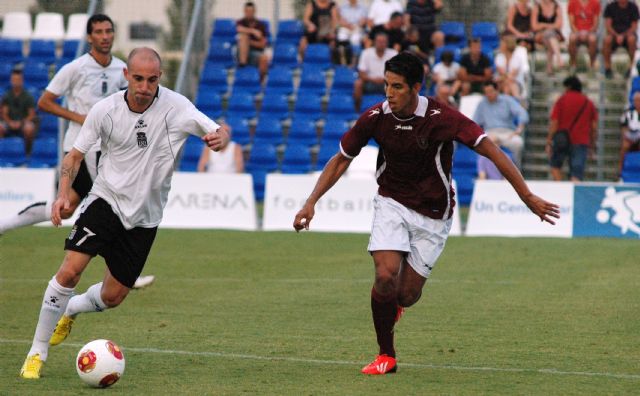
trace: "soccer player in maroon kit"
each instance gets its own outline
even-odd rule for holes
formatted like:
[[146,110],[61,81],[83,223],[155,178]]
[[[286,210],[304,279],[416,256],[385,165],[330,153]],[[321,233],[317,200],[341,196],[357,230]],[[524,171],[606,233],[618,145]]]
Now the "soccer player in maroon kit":
[[315,204],[338,180],[347,169],[351,161],[370,140],[374,139],[380,148],[377,164],[378,193],[374,200],[374,216],[368,250],[374,259],[375,279],[371,294],[371,306],[374,326],[380,350],[374,361],[362,369],[363,374],[385,374],[397,371],[393,335],[393,329],[403,310],[419,300],[424,285],[444,246],[450,230],[452,213],[455,203],[451,180],[454,140],[473,149],[493,162],[532,212],[542,220],[555,225],[553,218],[559,218],[559,207],[531,193],[518,170],[511,161],[484,133],[478,125],[451,107],[432,98],[418,96],[424,76],[422,63],[416,56],[402,52],[385,63],[385,90],[387,100],[366,110],[352,127],[341,139],[339,152],[327,163],[313,190],[300,211],[296,214],[293,225],[296,230],[308,229],[314,214]]

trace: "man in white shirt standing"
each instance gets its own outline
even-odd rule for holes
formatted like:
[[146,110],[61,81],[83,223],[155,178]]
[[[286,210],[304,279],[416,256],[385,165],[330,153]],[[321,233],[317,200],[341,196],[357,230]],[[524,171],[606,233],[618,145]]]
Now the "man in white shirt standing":
[[[77,315],[86,312],[98,312],[118,306],[126,297],[143,268],[151,247],[166,204],[177,154],[190,134],[201,136],[208,146],[216,152],[229,142],[229,133],[196,109],[188,99],[159,85],[161,74],[161,59],[154,50],[147,48],[133,49],[129,56],[124,74],[129,84],[128,90],[119,92],[100,101],[89,111],[78,137],[69,153],[65,157],[61,166],[58,196],[52,208],[51,219],[54,225],[61,225],[63,211],[70,207],[70,191],[86,153],[101,139],[102,157],[99,173],[83,206],[81,214],[65,243],[66,254],[61,267],[49,283],[45,293],[32,345],[20,373],[22,378],[39,379],[42,366],[47,357],[49,345],[57,345],[66,338]],[[99,254],[104,258],[108,269],[102,282],[92,285],[84,294],[72,295],[82,273],[92,258]]]
[[384,66],[386,61],[397,54],[396,50],[388,48],[388,36],[384,33],[378,33],[374,38],[374,45],[362,51],[358,64],[358,72],[359,76],[354,85],[354,91],[353,95],[356,111],[360,111],[361,102],[363,94],[379,94],[384,95],[385,90],[384,85]]

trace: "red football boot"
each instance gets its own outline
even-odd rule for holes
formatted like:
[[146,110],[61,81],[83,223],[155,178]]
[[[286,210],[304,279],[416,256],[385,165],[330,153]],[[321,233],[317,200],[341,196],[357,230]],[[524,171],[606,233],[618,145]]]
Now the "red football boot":
[[385,354],[376,356],[375,360],[371,363],[365,366],[361,371],[363,374],[372,375],[380,375],[390,373],[395,373],[397,370],[396,359]]

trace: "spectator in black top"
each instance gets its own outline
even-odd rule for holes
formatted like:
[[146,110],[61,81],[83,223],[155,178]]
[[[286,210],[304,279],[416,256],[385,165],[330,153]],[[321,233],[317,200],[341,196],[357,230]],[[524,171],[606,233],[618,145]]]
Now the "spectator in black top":
[[304,35],[301,39],[299,47],[300,57],[303,58],[307,45],[313,43],[324,43],[329,44],[332,49],[335,45],[335,38],[339,20],[337,7],[334,1],[330,0],[311,0],[306,4],[303,16],[303,22],[305,31]]
[[461,82],[461,95],[467,95],[473,93],[483,93],[483,83],[491,81],[492,77],[491,62],[487,56],[482,53],[481,40],[478,38],[474,38],[469,41],[469,52],[464,55],[460,62],[459,79]]
[[259,67],[261,76],[265,75],[268,69],[269,59],[264,52],[264,50],[268,44],[267,38],[268,34],[267,27],[263,22],[255,18],[256,12],[255,4],[249,1],[244,4],[244,17],[236,21],[237,39],[237,47],[238,65],[241,67],[250,64]]
[[606,34],[603,43],[603,54],[605,70],[605,74],[608,78],[612,78],[611,61],[611,55],[619,46],[627,49],[630,59],[633,60],[637,41],[636,32],[639,15],[639,11],[637,5],[627,0],[617,0],[608,4],[605,9],[604,13]]
[[531,27],[531,14],[532,10],[529,4],[529,0],[518,0],[510,6],[507,13],[506,30],[516,37],[516,41],[518,44],[525,45],[529,51],[533,49],[534,39],[533,41],[534,34]]
[[28,156],[31,151],[33,141],[36,133],[36,129],[34,121],[36,116],[35,109],[35,101],[32,95],[28,92],[24,90],[24,78],[21,70],[12,70],[10,78],[10,89],[3,95],[1,103],[0,124],[0,138],[7,136],[19,136],[24,138],[25,151]]
[[420,48],[423,52],[428,53],[432,49],[440,47],[444,45],[444,35],[441,31],[437,30],[436,15],[443,9],[443,0],[409,0],[406,7],[406,26],[415,26],[419,30],[420,36]]
[[374,26],[371,30],[369,35],[364,44],[366,48],[371,47],[374,39],[378,33],[385,33],[388,38],[388,47],[400,52],[402,48],[402,44],[405,38],[405,33],[402,31],[404,24],[403,14],[399,12],[393,12],[388,22],[382,25]]

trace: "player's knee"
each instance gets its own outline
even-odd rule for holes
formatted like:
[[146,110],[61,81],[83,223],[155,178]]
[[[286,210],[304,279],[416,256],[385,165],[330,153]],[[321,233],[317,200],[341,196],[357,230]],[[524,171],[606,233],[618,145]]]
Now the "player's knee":
[[115,294],[107,293],[103,293],[101,296],[101,300],[102,299],[104,304],[109,308],[114,308],[121,304],[124,299],[125,299],[126,295],[127,294],[121,294],[117,293]]
[[56,274],[56,279],[58,283],[62,286],[72,288],[76,286],[79,281],[81,276],[81,271],[77,270],[71,266],[63,265]]
[[413,305],[420,299],[423,290],[402,290],[398,296],[398,304],[403,307],[409,307]]
[[392,272],[383,270],[381,272],[380,270],[376,272],[375,281],[375,288],[380,294],[387,295],[395,292],[396,288],[397,274],[393,274]]

